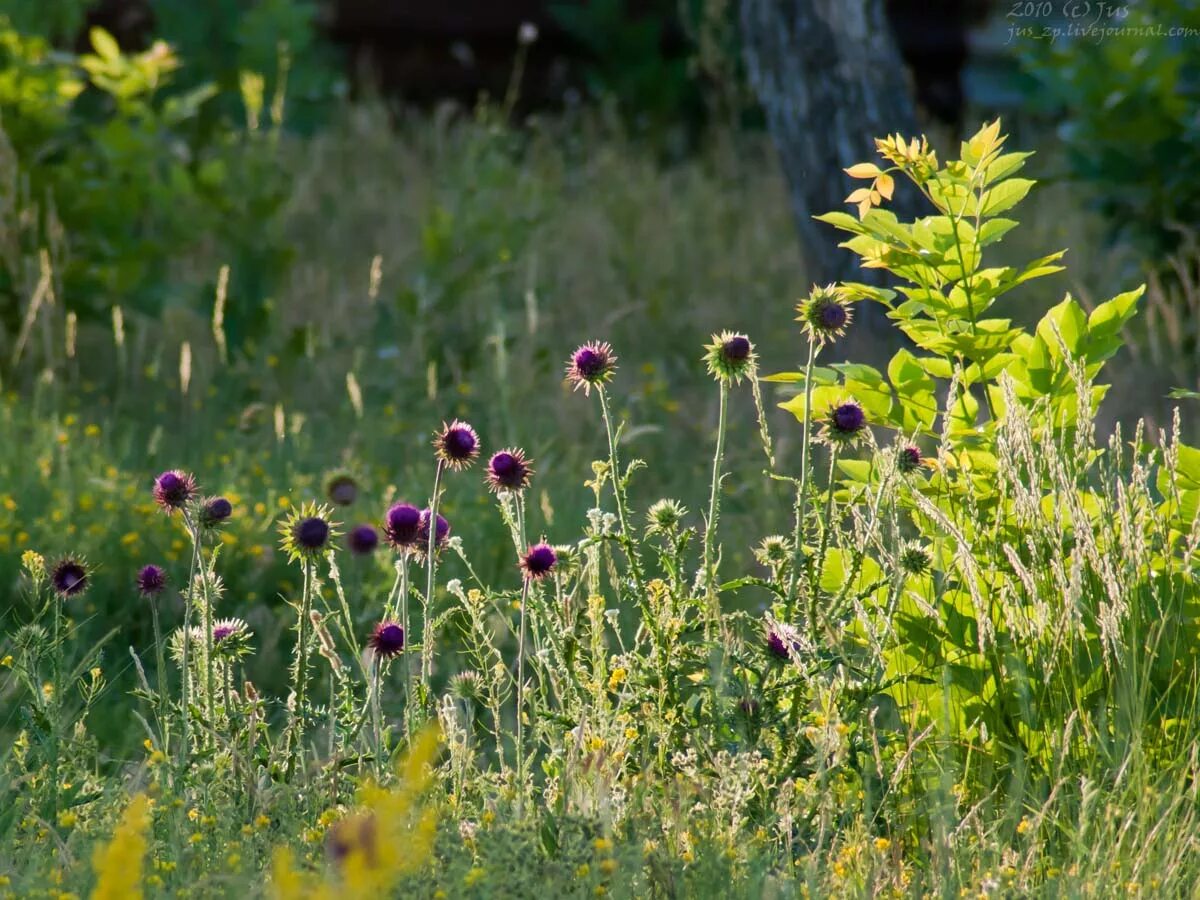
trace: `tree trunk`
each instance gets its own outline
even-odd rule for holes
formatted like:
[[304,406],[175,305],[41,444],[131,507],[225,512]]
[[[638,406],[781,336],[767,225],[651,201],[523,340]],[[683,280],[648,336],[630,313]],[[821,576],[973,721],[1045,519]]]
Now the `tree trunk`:
[[[750,79],[763,109],[790,186],[791,201],[811,277],[818,281],[848,280],[869,281],[873,270],[861,270],[853,253],[837,247],[836,231],[811,217],[833,210],[846,209],[844,199],[853,188],[841,169],[860,161],[875,160],[874,138],[897,132],[910,136],[915,132],[915,115],[907,73],[888,26],[882,0],[742,0],[740,9],[745,59]],[[911,198],[902,196],[897,183],[896,202],[887,205],[903,217]]]

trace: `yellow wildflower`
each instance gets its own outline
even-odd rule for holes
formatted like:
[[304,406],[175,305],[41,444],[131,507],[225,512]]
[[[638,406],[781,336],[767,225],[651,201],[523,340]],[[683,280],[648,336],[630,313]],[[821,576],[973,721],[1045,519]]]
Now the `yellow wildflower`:
[[145,795],[139,794],[132,799],[123,813],[110,842],[97,847],[92,862],[97,875],[97,881],[91,900],[137,900],[141,898],[142,865],[147,845],[145,834],[150,824],[149,804]]
[[474,867],[468,871],[464,877],[464,882],[465,886],[470,887],[480,881],[486,874],[485,870],[479,867]]

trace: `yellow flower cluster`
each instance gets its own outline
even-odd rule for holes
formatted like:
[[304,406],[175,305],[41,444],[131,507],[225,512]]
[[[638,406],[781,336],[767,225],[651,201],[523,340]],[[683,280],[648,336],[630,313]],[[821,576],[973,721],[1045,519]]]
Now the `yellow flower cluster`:
[[330,838],[338,842],[338,883],[304,874],[296,869],[291,852],[286,848],[279,848],[274,855],[271,880],[271,894],[277,900],[351,900],[388,896],[401,877],[418,869],[428,860],[436,834],[436,810],[421,800],[432,778],[432,766],[440,741],[440,732],[434,727],[421,732],[399,765],[399,784],[392,789],[369,785],[360,792],[360,809],[333,825]]
[[142,865],[147,846],[146,833],[151,822],[149,799],[142,793],[132,799],[122,815],[111,841],[98,847],[93,859],[93,866],[97,876],[97,882],[92,894],[92,900],[135,900],[142,897]]

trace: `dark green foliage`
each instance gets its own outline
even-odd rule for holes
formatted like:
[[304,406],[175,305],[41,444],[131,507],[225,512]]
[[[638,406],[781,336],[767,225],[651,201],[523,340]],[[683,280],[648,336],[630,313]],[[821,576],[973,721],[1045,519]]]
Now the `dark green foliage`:
[[[1067,22],[1044,23],[1046,27],[1093,26],[1101,32],[1037,40],[1025,38],[1015,41],[1023,68],[1034,79],[1028,102],[1061,123],[1057,132],[1068,152],[1068,177],[1084,183],[1110,224],[1114,239],[1130,241],[1152,262],[1180,245],[1179,226],[1194,228],[1200,221],[1200,122],[1195,113],[1200,98],[1200,7],[1190,0],[1147,0],[1128,4],[1067,4],[1077,17]],[[1084,5],[1092,12],[1082,20]]]

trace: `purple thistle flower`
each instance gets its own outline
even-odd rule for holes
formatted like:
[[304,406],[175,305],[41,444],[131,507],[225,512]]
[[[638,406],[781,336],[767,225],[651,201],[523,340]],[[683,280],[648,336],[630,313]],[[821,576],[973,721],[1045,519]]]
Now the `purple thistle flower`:
[[329,544],[331,539],[341,534],[336,529],[337,523],[330,521],[331,511],[328,507],[308,502],[297,508],[293,507],[290,513],[280,524],[281,541],[282,547],[290,561],[311,561],[316,559]]
[[529,486],[533,471],[522,450],[518,448],[511,448],[495,453],[487,464],[486,482],[491,490],[498,493],[503,491],[520,492]]
[[706,353],[703,358],[709,373],[724,384],[740,383],[743,378],[752,375],[756,365],[756,357],[752,343],[745,335],[727,331],[712,335],[712,343],[705,346]]
[[897,467],[902,474],[909,474],[921,466],[921,457],[919,448],[910,445],[902,448],[899,452],[897,458]]
[[828,332],[835,332],[843,328],[846,324],[848,316],[846,308],[838,303],[822,304],[818,312],[821,327]]
[[[427,508],[420,513],[416,549],[418,555],[426,554],[430,539],[430,518],[431,510]],[[436,519],[435,550],[441,549],[447,541],[450,531],[449,522],[439,513]]]
[[474,429],[469,424],[456,419],[448,425],[444,423],[441,430],[435,434],[433,444],[439,459],[452,469],[461,469],[470,465],[480,452],[480,441]]
[[798,633],[793,627],[783,624],[776,624],[767,628],[766,643],[766,649],[772,655],[782,660],[790,660],[792,651],[798,651],[801,646]]
[[191,474],[178,470],[169,470],[159,475],[155,481],[153,492],[155,501],[168,514],[176,510],[182,510],[195,495],[197,490],[196,480]]
[[149,598],[158,595],[165,589],[167,578],[165,571],[159,566],[150,564],[143,567],[139,572],[136,579],[139,591],[142,596]]
[[232,504],[226,497],[215,497],[205,500],[200,510],[199,519],[201,526],[208,528],[215,528],[225,523],[232,514]]
[[63,597],[74,596],[80,594],[86,590],[88,585],[88,573],[82,561],[73,557],[66,557],[59,561],[51,571],[50,581],[56,593]]
[[247,626],[243,620],[236,618],[217,620],[213,625],[213,640],[214,644],[219,644],[232,636],[246,632]]
[[519,564],[528,580],[539,580],[548,576],[553,570],[557,563],[557,555],[551,546],[543,542],[532,546],[528,550],[521,558]]
[[350,531],[347,537],[347,545],[351,552],[357,555],[364,556],[373,553],[379,544],[379,535],[375,528],[368,524],[361,524]]
[[590,394],[591,387],[601,385],[611,379],[616,367],[617,358],[608,342],[589,342],[576,349],[566,366],[566,379],[576,390],[583,388],[585,394]]
[[798,320],[804,323],[804,327],[812,340],[822,343],[831,342],[842,336],[851,322],[851,313],[844,290],[835,285],[831,284],[823,287],[814,286],[809,297],[796,306],[799,313]]
[[829,412],[821,434],[822,439],[830,444],[845,445],[857,442],[861,437],[866,425],[866,417],[862,406],[855,401],[848,400],[832,408]]
[[311,553],[318,551],[323,547],[329,538],[330,526],[325,520],[318,516],[312,516],[300,520],[293,526],[293,538],[298,546]]
[[420,541],[421,520],[422,514],[418,508],[408,503],[397,503],[390,508],[385,517],[384,534],[389,543],[397,549],[403,550],[415,547]]
[[383,621],[377,625],[368,641],[369,645],[377,657],[388,659],[396,657],[405,649],[405,634],[403,629],[399,624],[389,621]]
[[748,358],[752,350],[751,344],[748,338],[741,334],[730,337],[722,344],[721,351],[723,358],[730,363],[742,363]]

